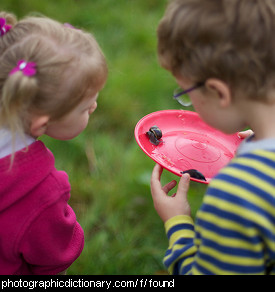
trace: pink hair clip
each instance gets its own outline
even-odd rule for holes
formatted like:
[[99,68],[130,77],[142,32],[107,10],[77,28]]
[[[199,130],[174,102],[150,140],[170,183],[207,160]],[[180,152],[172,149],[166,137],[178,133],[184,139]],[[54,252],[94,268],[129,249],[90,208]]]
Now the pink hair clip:
[[64,23],[64,26],[72,29],[79,30],[80,32],[80,29],[78,29],[69,23]]
[[12,27],[11,25],[7,25],[6,23],[6,19],[4,18],[0,18],[0,36],[2,36],[6,34]]
[[9,75],[13,75],[15,73],[19,71],[23,71],[21,72],[26,76],[32,76],[36,74],[36,63],[32,62],[29,62],[29,63],[23,60],[19,60],[21,61],[18,61],[17,66],[11,71]]

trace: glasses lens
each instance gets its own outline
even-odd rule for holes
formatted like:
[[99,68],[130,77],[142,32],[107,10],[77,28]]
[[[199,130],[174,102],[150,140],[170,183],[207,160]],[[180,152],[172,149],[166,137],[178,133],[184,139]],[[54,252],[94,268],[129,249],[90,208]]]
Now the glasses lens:
[[192,104],[192,103],[188,94],[184,94],[180,96],[177,98],[177,99],[180,104],[187,107],[187,106],[191,106]]
[[188,94],[184,93],[183,89],[181,88],[177,88],[174,92],[174,98],[182,105],[186,107],[189,106],[193,105],[192,104],[191,100]]

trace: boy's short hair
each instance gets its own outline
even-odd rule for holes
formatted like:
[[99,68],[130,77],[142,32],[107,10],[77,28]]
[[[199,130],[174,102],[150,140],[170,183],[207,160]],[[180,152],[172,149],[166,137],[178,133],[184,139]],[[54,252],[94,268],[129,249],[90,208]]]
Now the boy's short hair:
[[271,93],[275,88],[275,0],[172,0],[169,5],[165,14],[158,27],[158,54],[161,65],[177,77],[183,76],[196,83],[205,81],[209,78],[217,78],[227,83],[230,87],[234,98],[239,92],[245,97],[268,101],[274,98]]

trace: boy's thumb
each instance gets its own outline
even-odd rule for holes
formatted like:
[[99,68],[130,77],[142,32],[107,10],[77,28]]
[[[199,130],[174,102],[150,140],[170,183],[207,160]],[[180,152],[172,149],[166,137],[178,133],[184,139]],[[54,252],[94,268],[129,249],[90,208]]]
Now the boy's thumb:
[[177,193],[180,193],[186,196],[187,196],[188,188],[189,190],[190,179],[190,175],[188,174],[183,174],[179,182],[178,186]]

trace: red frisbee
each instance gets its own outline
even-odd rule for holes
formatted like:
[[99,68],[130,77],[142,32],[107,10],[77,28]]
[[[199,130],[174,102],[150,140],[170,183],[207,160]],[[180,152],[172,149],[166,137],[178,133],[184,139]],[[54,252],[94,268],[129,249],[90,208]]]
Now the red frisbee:
[[[137,124],[135,128],[135,139],[142,150],[153,160],[169,171],[181,177],[183,171],[194,169],[202,173],[207,181],[190,177],[192,181],[208,184],[213,177],[217,174],[219,170],[227,164],[233,158],[238,147],[242,139],[238,137],[237,133],[232,135],[225,134],[211,127],[204,123],[197,113],[183,110],[165,110],[152,113],[142,118]],[[154,145],[149,139],[147,133],[152,126],[158,126],[162,132],[162,136],[158,145]]]

